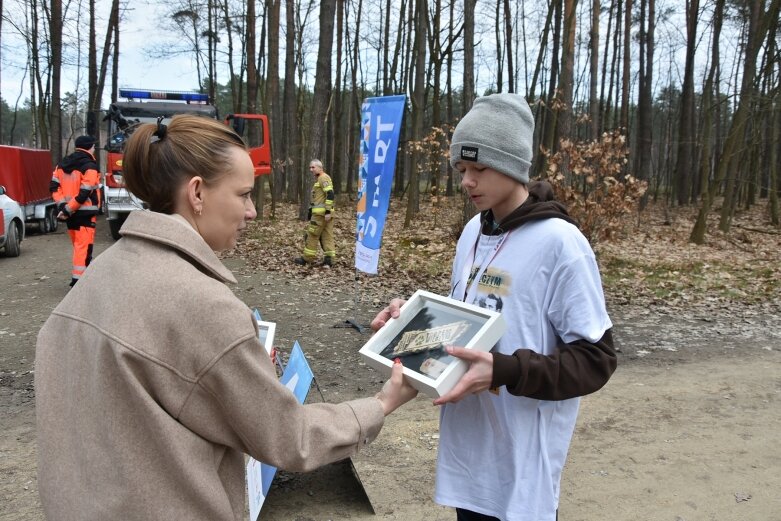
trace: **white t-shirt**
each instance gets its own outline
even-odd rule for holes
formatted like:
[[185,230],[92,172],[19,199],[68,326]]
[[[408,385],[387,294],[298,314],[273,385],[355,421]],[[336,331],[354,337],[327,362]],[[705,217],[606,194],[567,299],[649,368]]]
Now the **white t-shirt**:
[[[552,354],[559,338],[566,343],[581,339],[596,343],[612,325],[606,311],[599,272],[593,252],[585,237],[572,224],[557,218],[529,222],[500,236],[481,235],[478,215],[467,224],[458,243],[451,282],[453,298],[464,298],[483,307],[500,308],[508,328],[494,350],[508,355],[523,347],[544,354]],[[555,521],[558,504],[560,477],[577,417],[579,398],[557,401],[545,401],[510,395],[503,386],[498,395],[487,392],[469,396],[458,403],[443,406],[441,412],[435,500],[439,504],[466,509],[496,517],[504,521]],[[488,264],[473,291],[466,291],[467,278]]]

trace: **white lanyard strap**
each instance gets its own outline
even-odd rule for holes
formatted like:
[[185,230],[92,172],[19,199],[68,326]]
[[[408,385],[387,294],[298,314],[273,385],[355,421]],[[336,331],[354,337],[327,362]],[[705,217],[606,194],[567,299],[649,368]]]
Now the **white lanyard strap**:
[[479,233],[473,246],[472,251],[471,261],[466,262],[462,274],[462,278],[465,282],[464,291],[461,296],[461,300],[468,303],[473,303],[475,298],[480,279],[486,270],[498,253],[501,247],[511,232],[508,232],[501,235],[498,240],[491,253],[485,255],[485,259],[478,270],[475,274],[474,278],[469,279],[476,256],[480,238]]

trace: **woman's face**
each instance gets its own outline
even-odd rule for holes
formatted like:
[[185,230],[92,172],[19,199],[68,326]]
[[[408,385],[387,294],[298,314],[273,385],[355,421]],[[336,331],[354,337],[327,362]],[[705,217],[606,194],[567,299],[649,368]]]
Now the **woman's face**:
[[197,216],[196,220],[198,231],[210,247],[215,251],[227,250],[235,246],[239,235],[246,226],[247,222],[254,219],[257,214],[251,196],[254,183],[254,168],[248,153],[239,147],[231,147],[225,173],[216,183],[204,187],[202,196],[203,204],[201,215]]

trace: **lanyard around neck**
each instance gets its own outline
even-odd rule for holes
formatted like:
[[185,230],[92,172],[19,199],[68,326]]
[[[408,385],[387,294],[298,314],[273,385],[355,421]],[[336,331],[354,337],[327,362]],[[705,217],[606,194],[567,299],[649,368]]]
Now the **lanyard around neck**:
[[472,248],[471,255],[471,260],[466,263],[462,276],[462,280],[466,281],[463,294],[461,300],[468,303],[474,302],[480,279],[488,267],[494,259],[512,231],[500,235],[493,249],[485,255],[480,267],[470,282],[470,275],[476,259],[481,234],[478,235]]

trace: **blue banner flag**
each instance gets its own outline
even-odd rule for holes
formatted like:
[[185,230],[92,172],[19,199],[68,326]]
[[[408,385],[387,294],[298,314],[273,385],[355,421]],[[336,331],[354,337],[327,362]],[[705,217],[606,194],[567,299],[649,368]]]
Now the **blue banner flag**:
[[406,101],[405,95],[368,98],[362,103],[359,180],[358,195],[355,267],[365,273],[376,274],[378,270],[379,255],[384,227],[387,214],[396,159],[401,123]]

